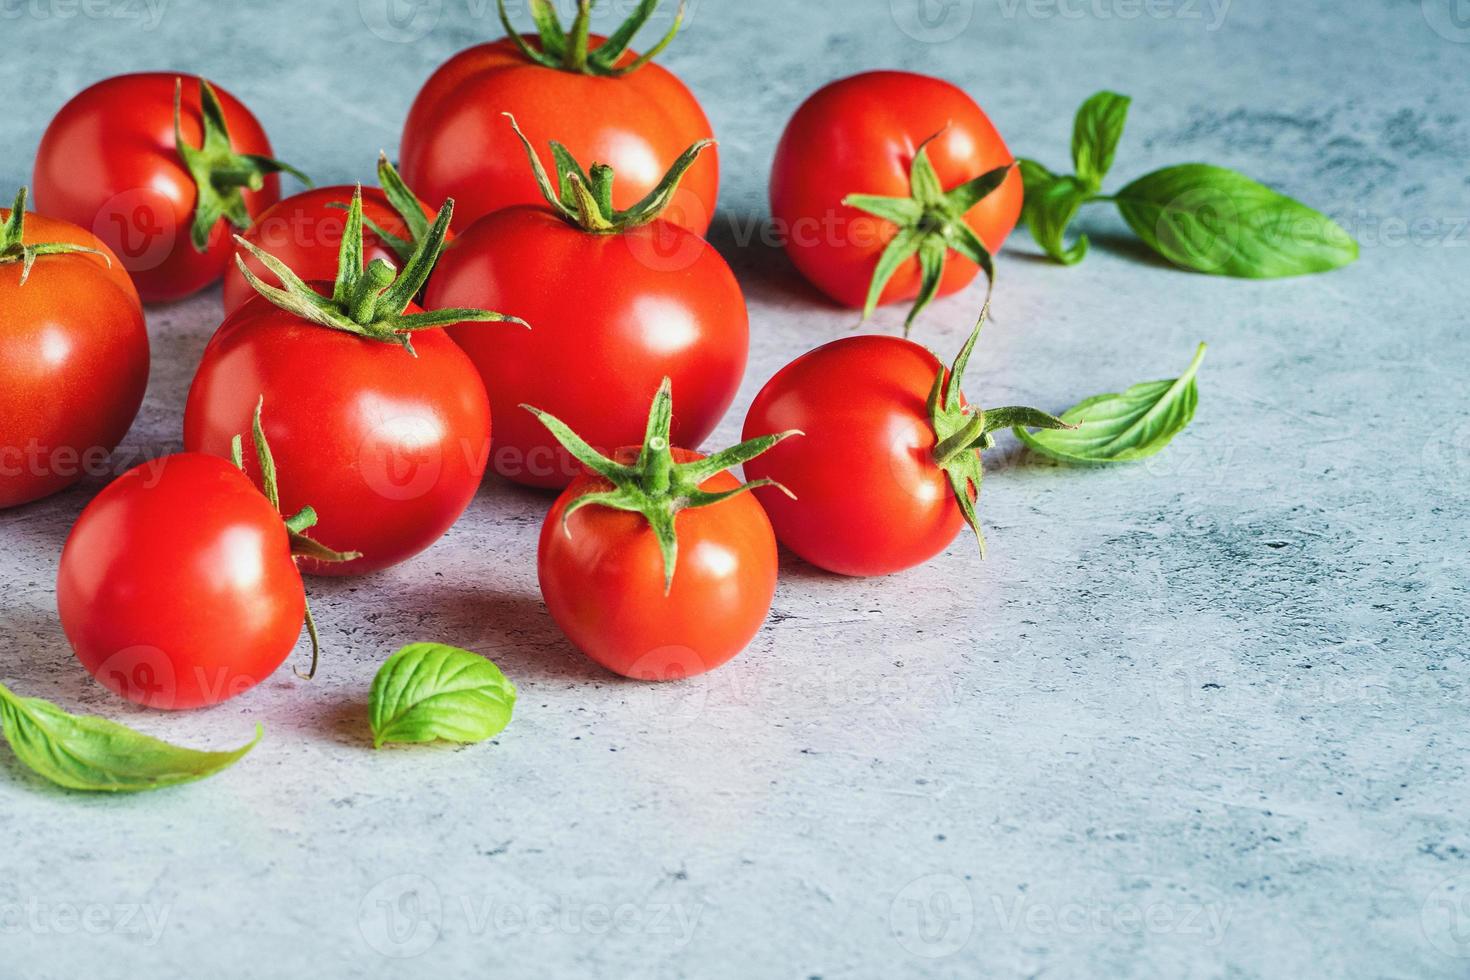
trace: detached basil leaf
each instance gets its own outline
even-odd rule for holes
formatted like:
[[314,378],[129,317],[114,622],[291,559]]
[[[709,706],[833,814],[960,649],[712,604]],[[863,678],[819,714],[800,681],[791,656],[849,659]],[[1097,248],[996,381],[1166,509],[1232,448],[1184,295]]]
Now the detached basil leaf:
[[71,715],[46,700],[19,697],[0,685],[0,716],[6,737],[17,758],[39,774],[61,786],[77,790],[115,792],[141,792],[203,779],[232,765],[251,751],[261,738],[263,730],[259,724],[252,742],[232,752],[205,752],[174,746],[100,717]]
[[1077,177],[1093,192],[1097,191],[1113,165],[1118,144],[1123,134],[1131,101],[1129,97],[1108,91],[1102,91],[1089,98],[1080,108],[1075,118],[1072,145],[1072,156]]
[[1068,246],[1065,241],[1066,231],[1081,206],[1093,196],[1093,191],[1075,177],[1054,175],[1037,162],[1023,159],[1019,161],[1024,183],[1024,199],[1023,216],[1033,238],[1048,256],[1066,265],[1074,265],[1085,257],[1089,244],[1086,235],[1080,235],[1073,245]]
[[1114,195],[1125,220],[1146,243],[1175,264],[1195,271],[1244,278],[1278,278],[1326,271],[1352,263],[1358,256],[1358,245],[1346,231],[1326,216],[1235,171],[1204,164],[1188,164],[1159,170],[1130,184]]
[[386,661],[373,681],[370,699],[370,717],[375,749],[388,742],[418,743],[442,740],[467,744],[486,740],[501,732],[509,724],[516,699],[516,688],[491,661],[475,653],[440,644],[418,643],[405,646]]
[[1013,430],[1025,444],[1044,455],[1069,463],[1088,465],[1134,461],[1158,453],[1193,420],[1198,401],[1196,376],[1206,351],[1206,344],[1201,344],[1192,363],[1180,378],[1137,384],[1122,393],[1100,395],[1087,399],[1062,414],[1061,419],[1077,428],[1046,430],[1031,433],[1020,427]]

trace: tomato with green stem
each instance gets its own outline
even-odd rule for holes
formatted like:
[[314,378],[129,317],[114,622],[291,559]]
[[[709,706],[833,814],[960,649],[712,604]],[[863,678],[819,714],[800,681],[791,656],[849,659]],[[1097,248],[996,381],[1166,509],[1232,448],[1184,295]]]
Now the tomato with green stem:
[[138,295],[121,264],[96,236],[67,222],[25,213],[26,189],[21,188],[10,211],[0,210],[0,425],[0,508],[17,506],[61,491],[101,464],[129,430],[142,401],[149,373],[149,343]]
[[[669,30],[652,49],[640,56],[629,50],[630,43],[657,11],[659,0],[640,0],[628,19],[606,38],[589,33],[593,0],[579,0],[573,24],[564,28],[552,2],[532,3],[538,35],[524,37],[513,27],[502,0],[496,0],[507,37],[463,51],[438,68],[413,102],[403,132],[400,157],[404,178],[432,204],[451,196],[458,202],[456,230],[503,208],[540,203],[539,188],[518,161],[517,140],[499,122],[500,112],[514,113],[537,146],[561,138],[577,158],[600,160],[616,168],[622,182],[613,191],[613,205],[626,210],[657,187],[666,170],[690,144],[713,138],[710,124],[697,100],[678,78],[651,60],[672,41],[682,22],[685,2],[680,1]],[[711,152],[694,167],[666,219],[703,236],[715,213],[719,176],[717,153]]]
[[538,552],[538,576],[548,611],[569,639],[589,657],[615,673],[641,680],[679,680],[720,667],[748,645],[768,616],[777,578],[776,544],[767,516],[748,491],[760,487],[780,488],[765,478],[742,484],[729,471],[799,432],[762,435],[708,457],[671,445],[672,385],[665,377],[654,398],[641,448],[624,448],[608,456],[594,449],[563,421],[531,406],[526,407],[587,470],[556,499],[543,525]]
[[454,204],[448,201],[400,274],[384,258],[363,264],[362,195],[355,193],[348,208],[335,283],[309,285],[278,259],[240,238],[241,247],[282,282],[281,288],[264,283],[239,259],[237,267],[260,295],[227,318],[206,347],[187,399],[183,439],[187,450],[224,455],[256,392],[280,407],[267,421],[268,434],[284,469],[279,494],[289,509],[314,501],[323,510],[317,536],[330,547],[354,547],[363,557],[350,565],[304,563],[306,571],[321,574],[366,574],[405,561],[435,543],[463,513],[479,486],[489,452],[491,429],[489,404],[474,364],[441,328],[447,324],[515,320],[483,309],[420,310],[413,302],[443,248]]
[[[425,293],[429,305],[492,308],[519,315],[536,327],[529,333],[453,328],[449,331],[480,369],[498,426],[492,467],[503,476],[527,485],[562,488],[582,469],[535,420],[513,409],[521,403],[535,404],[561,418],[604,452],[637,442],[643,431],[642,399],[666,376],[688,394],[674,423],[673,438],[680,445],[697,446],[710,434],[732,402],[744,373],[749,343],[749,321],[741,288],[720,254],[702,238],[661,218],[683,177],[709,146],[699,142],[688,148],[649,196],[623,211],[613,207],[614,169],[599,163],[586,172],[562,144],[552,143],[558,180],[555,188],[531,144],[523,138],[522,154],[544,195],[544,206],[508,208],[477,221],[448,248]],[[520,132],[511,118],[506,131]]]
[[[309,190],[281,201],[260,214],[241,238],[285,263],[304,281],[332,281],[335,277],[348,206],[356,188],[343,185]],[[376,165],[380,187],[362,189],[364,238],[363,257],[365,264],[380,259],[402,266],[427,234],[436,213],[413,194],[384,154]],[[225,313],[232,313],[258,295],[234,262],[226,270],[222,290]],[[282,285],[272,272],[239,245],[235,253],[258,279],[272,286]]]
[[989,118],[965,92],[942,79],[906,72],[876,70],[833,82],[812,95],[795,113],[779,142],[770,182],[771,212],[793,263],[812,284],[842,306],[862,309],[865,320],[881,304],[914,300],[905,322],[905,334],[932,300],[964,289],[982,269],[993,280],[993,259],[1022,213],[1023,184],[1010,151]]
[[967,524],[985,549],[976,509],[983,473],[981,452],[994,444],[991,432],[1007,427],[1071,428],[1057,418],[1033,408],[1009,407],[980,410],[965,402],[960,385],[985,314],[948,370],[925,348],[905,338],[863,335],[837,340],[801,356],[778,372],[757,395],[745,420],[745,434],[795,428],[809,436],[800,445],[784,444],[745,465],[747,478],[777,481],[795,496],[756,490],[781,542],[805,560],[830,571],[853,576],[884,575],[923,563],[945,550]]
[[34,187],[39,210],[93,231],[120,257],[145,302],[175,301],[219,280],[233,252],[228,228],[247,229],[255,216],[279,200],[279,173],[286,172],[309,184],[304,174],[273,158],[270,142],[255,116],[236,97],[196,76],[166,73],[140,73],[107,78],[80,93],[62,108],[44,133],[35,163]]
[[260,422],[262,400],[258,400],[251,424],[263,493],[245,473],[242,441],[234,436],[231,460],[198,453],[177,454],[137,466],[104,488],[80,515],[61,553],[56,596],[62,627],[80,662],[105,687],[134,702],[159,709],[190,709],[216,704],[245,692],[276,671],[295,646],[305,622],[312,644],[311,676],[317,668],[318,642],[297,562],[350,563],[357,554],[330,550],[305,533],[317,523],[316,511],[308,506],[283,519],[276,484],[276,468]]

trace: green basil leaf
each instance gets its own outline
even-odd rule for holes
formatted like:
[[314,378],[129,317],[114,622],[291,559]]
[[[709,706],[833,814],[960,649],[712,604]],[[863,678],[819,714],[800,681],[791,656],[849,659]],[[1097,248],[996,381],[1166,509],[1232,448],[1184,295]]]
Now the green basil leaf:
[[370,717],[375,749],[388,742],[419,743],[440,740],[469,744],[489,739],[502,731],[510,723],[517,690],[493,662],[475,653],[440,644],[418,643],[405,646],[386,661],[373,681],[370,698]]
[[1350,264],[1359,256],[1358,244],[1332,219],[1235,171],[1204,164],[1189,164],[1161,169],[1130,184],[1114,196],[1125,220],[1146,243],[1173,263],[1198,272],[1244,278],[1274,278],[1322,272]]
[[1108,91],[1102,91],[1089,98],[1080,108],[1076,116],[1072,144],[1072,156],[1077,177],[1094,193],[1098,190],[1114,162],[1117,148],[1125,127],[1131,98]]
[[1019,427],[1013,430],[1026,445],[1045,455],[1068,463],[1088,465],[1134,461],[1156,454],[1192,421],[1198,404],[1197,373],[1206,351],[1206,344],[1201,344],[1192,363],[1180,378],[1137,384],[1122,393],[1103,394],[1087,399],[1062,414],[1060,419],[1078,428],[1044,430],[1033,433]]
[[71,715],[46,700],[18,697],[0,685],[0,717],[6,737],[17,758],[38,773],[56,784],[81,791],[138,792],[186,783],[205,778],[231,766],[254,748],[263,734],[258,724],[254,740],[239,749],[219,753],[180,748],[100,717]]
[[1066,265],[1075,265],[1087,254],[1089,243],[1086,235],[1080,235],[1074,245],[1068,246],[1065,239],[1067,229],[1081,207],[1095,194],[1076,177],[1053,174],[1035,161],[1021,160],[1020,165],[1025,189],[1023,217],[1033,238],[1048,256]]

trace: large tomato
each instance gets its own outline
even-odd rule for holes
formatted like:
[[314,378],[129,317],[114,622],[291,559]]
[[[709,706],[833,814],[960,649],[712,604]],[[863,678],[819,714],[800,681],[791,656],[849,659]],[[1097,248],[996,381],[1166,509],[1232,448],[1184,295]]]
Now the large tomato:
[[[516,406],[531,403],[563,419],[603,452],[633,443],[642,437],[641,399],[667,375],[688,393],[673,427],[676,444],[697,446],[710,434],[732,401],[744,372],[749,342],[749,321],[741,289],[719,252],[694,233],[658,218],[663,201],[626,213],[593,204],[594,193],[574,206],[562,201],[528,142],[522,150],[543,189],[546,206],[509,208],[481,218],[450,245],[426,292],[428,306],[499,309],[532,323],[531,331],[487,331],[474,326],[450,328],[481,372],[498,425],[492,468],[507,478],[533,486],[563,488],[581,469],[545,430]],[[687,149],[667,179],[673,183],[698,157],[700,145]],[[617,186],[610,169],[594,170],[600,180]]]
[[214,704],[244,692],[272,674],[285,660],[298,640],[306,613],[305,594],[283,518],[247,477],[224,458],[187,453],[145,463],[111,482],[83,511],[66,542],[60,561],[57,596],[61,624],[79,660],[100,683],[127,699],[155,708],[186,709]]
[[[416,283],[394,283],[396,302],[387,294],[375,297],[366,285],[378,270],[391,280],[391,269],[376,261],[363,273],[361,261],[347,261],[348,276],[337,291],[349,297],[367,296],[361,309],[355,301],[322,305],[287,268],[275,262],[271,270],[289,282],[287,295],[252,299],[225,320],[206,348],[188,396],[184,420],[184,443],[189,450],[225,455],[262,395],[266,402],[265,430],[281,471],[280,496],[283,509],[291,512],[309,503],[321,510],[316,535],[329,548],[362,552],[360,560],[338,565],[304,564],[308,572],[362,575],[403,561],[431,545],[454,523],[476,493],[489,452],[491,415],[483,386],[473,363],[437,324],[477,313],[463,310],[437,319],[406,300],[418,291]],[[425,273],[442,244],[450,210],[447,206],[419,255],[405,267]],[[331,284],[316,284],[318,292],[333,294]]]
[[[288,167],[271,159],[272,148],[259,122],[236,97],[189,74],[145,73],[113,77],[95,84],[66,103],[44,133],[35,164],[34,182],[38,210],[91,230],[120,256],[145,302],[181,299],[218,280],[232,254],[231,224],[244,231],[251,218],[279,200],[279,171]],[[175,141],[175,92],[182,96],[178,123],[183,142]]]
[[[778,145],[770,183],[771,205],[777,228],[795,265],[810,282],[840,304],[857,309],[867,305],[881,256],[900,232],[900,225],[844,201],[851,195],[895,199],[914,213],[912,250],[872,299],[884,304],[920,297],[923,279],[921,239],[932,238],[934,262],[943,262],[934,295],[948,295],[971,283],[980,268],[966,246],[971,231],[989,253],[997,252],[1020,218],[1024,189],[1019,172],[996,173],[1013,165],[1013,157],[988,117],[964,91],[943,80],[909,72],[875,71],[833,82],[812,95],[795,113]],[[912,179],[921,146],[942,191],[980,196],[977,202],[955,214],[935,202],[909,207],[926,194]]]
[[830,571],[856,576],[886,575],[924,562],[943,551],[969,521],[979,535],[973,503],[979,494],[981,478],[980,450],[990,444],[989,431],[1014,425],[1065,427],[1062,422],[1033,409],[1004,408],[978,412],[959,393],[963,371],[976,338],[972,337],[950,371],[928,350],[906,339],[884,336],[858,336],[837,340],[803,355],[779,371],[759,392],[746,417],[745,435],[798,428],[807,438],[780,445],[744,466],[747,478],[777,480],[791,495],[764,488],[755,490],[782,543],[806,560]]
[[[405,180],[433,205],[454,197],[458,230],[482,216],[513,205],[538,203],[541,198],[512,133],[504,126],[501,113],[512,112],[537,146],[557,138],[579,159],[602,162],[615,168],[621,178],[612,200],[617,208],[627,208],[649,193],[685,148],[712,135],[710,124],[696,99],[676,76],[649,62],[620,75],[638,59],[626,50],[608,65],[599,56],[607,39],[594,35],[585,43],[578,63],[575,26],[568,38],[509,37],[463,51],[441,66],[430,78],[413,103],[402,134],[401,164]],[[717,155],[711,152],[693,169],[667,219],[700,235],[706,233],[715,211],[719,177]],[[652,12],[652,4],[646,6],[629,23],[644,23]],[[547,50],[563,52],[560,58],[548,57]]]
[[[354,194],[354,187],[344,185],[313,189],[282,200],[262,213],[241,237],[279,259],[306,281],[331,281],[336,277],[340,246],[347,215],[346,207]],[[385,158],[378,165],[383,188],[362,189],[364,263],[381,258],[397,266],[405,261],[434,216],[434,211],[412,196]],[[232,313],[258,294],[234,262],[225,271],[223,295],[225,313]],[[258,260],[237,245],[236,252],[253,274],[269,285],[278,286],[280,281]],[[413,206],[421,213],[417,220],[398,209]],[[378,231],[393,237],[385,240]]]
[[[763,437],[711,457],[671,447],[668,441],[670,389],[666,379],[659,391],[643,449],[621,449],[608,458],[579,446],[579,457],[589,468],[557,498],[543,524],[538,551],[538,578],[549,613],[573,643],[595,661],[618,674],[642,680],[678,680],[718,668],[746,647],[767,618],[777,579],[776,541],[764,511],[727,470],[785,437]],[[535,413],[563,437],[571,433],[561,420]]]
[[59,491],[102,464],[129,429],[140,407],[149,372],[149,344],[139,297],[118,260],[97,237],[67,222],[24,213],[25,191],[20,192],[14,210],[0,209],[0,358],[0,508],[22,504]]

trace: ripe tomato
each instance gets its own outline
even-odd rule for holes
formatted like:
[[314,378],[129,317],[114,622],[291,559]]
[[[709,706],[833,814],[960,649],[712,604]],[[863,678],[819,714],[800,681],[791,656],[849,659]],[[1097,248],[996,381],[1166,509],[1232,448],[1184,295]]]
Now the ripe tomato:
[[62,551],[57,588],[61,624],[80,662],[100,683],[125,698],[157,709],[188,709],[214,704],[245,692],[276,671],[297,643],[306,613],[305,596],[285,523],[263,494],[226,459],[186,452],[133,468],[105,488],[80,515]]
[[[261,213],[242,238],[281,260],[305,281],[330,281],[335,279],[341,242],[347,215],[346,208],[356,189],[345,185],[308,190],[279,202]],[[434,217],[434,211],[412,196],[385,157],[377,166],[383,188],[366,188],[362,191],[364,263],[381,258],[397,266],[405,262]],[[231,263],[225,272],[223,288],[224,311],[231,314],[257,295],[235,263]],[[236,253],[256,276],[269,285],[280,286],[279,281],[262,263],[237,245]],[[399,210],[411,206],[420,212],[417,220]],[[385,240],[375,228],[393,236]]]
[[[616,169],[622,182],[614,191],[613,205],[626,209],[649,193],[686,146],[712,137],[710,124],[696,99],[677,77],[656,64],[645,63],[625,74],[619,74],[640,60],[629,50],[607,64],[606,38],[591,35],[578,52],[576,25],[568,35],[544,24],[542,38],[511,36],[458,53],[433,74],[415,99],[405,124],[400,153],[404,178],[431,204],[452,196],[457,202],[457,231],[486,214],[515,205],[540,203],[537,186],[523,166],[515,136],[501,123],[501,112],[513,113],[536,145],[560,139],[577,158],[603,161]],[[717,157],[713,151],[694,168],[666,219],[703,236],[715,213],[719,177]],[[625,45],[650,16],[656,4],[644,4],[617,33]],[[672,30],[651,53],[657,53],[672,37]],[[559,59],[544,52],[562,52]],[[577,16],[586,17],[590,4]]]
[[444,243],[452,209],[448,203],[398,279],[390,265],[380,260],[362,266],[361,195],[353,196],[342,246],[342,279],[322,293],[341,298],[325,302],[284,264],[247,243],[245,247],[287,286],[283,291],[258,283],[261,294],[225,320],[205,350],[184,410],[184,443],[189,450],[224,455],[261,395],[273,408],[265,427],[281,470],[280,500],[288,512],[312,504],[322,510],[316,536],[329,548],[362,552],[359,560],[346,564],[305,563],[308,571],[325,574],[364,574],[401,562],[430,546],[457,520],[477,490],[489,454],[491,413],[473,362],[439,327],[449,322],[507,319],[475,309],[424,313],[408,299],[420,289]]
[[492,467],[501,475],[526,485],[561,488],[581,471],[578,465],[535,420],[516,408],[532,403],[565,420],[604,452],[638,441],[642,434],[641,399],[666,375],[690,395],[682,404],[672,437],[679,445],[699,445],[711,433],[733,400],[744,372],[749,342],[749,323],[742,291],[718,251],[690,231],[640,214],[614,233],[587,231],[587,224],[617,216],[579,215],[559,204],[552,191],[551,206],[510,208],[482,218],[459,236],[447,251],[425,294],[430,307],[459,306],[504,310],[533,324],[530,331],[486,330],[473,326],[449,330],[479,368],[498,424]]
[[791,434],[763,437],[709,457],[669,446],[670,385],[666,378],[655,400],[643,449],[621,449],[610,458],[589,449],[560,419],[534,412],[588,467],[557,499],[543,524],[538,551],[538,576],[548,611],[569,639],[593,660],[618,674],[641,680],[678,680],[718,668],[747,646],[769,614],[777,577],[777,551],[771,526],[760,506],[727,470]]
[[[38,209],[93,231],[121,258],[146,303],[179,299],[219,280],[232,253],[229,224],[245,230],[251,218],[279,200],[279,171],[291,169],[271,158],[272,148],[258,121],[235,97],[188,74],[146,73],[111,77],[84,90],[62,108],[44,133],[35,164],[34,182]],[[175,93],[181,96],[178,123],[182,140],[176,140]]]
[[[987,253],[997,252],[1021,215],[1023,187],[1019,172],[996,171],[1013,165],[1013,156],[984,112],[961,89],[940,79],[907,72],[877,70],[834,82],[815,93],[796,111],[778,145],[770,185],[771,205],[777,228],[796,267],[811,283],[841,305],[856,308],[919,298],[915,313],[934,295],[948,295],[971,283],[980,268],[970,232]],[[896,199],[908,210],[919,233],[905,241],[912,248],[878,292],[871,292],[881,257],[901,230],[896,223],[845,202],[850,195]],[[954,215],[935,204],[915,206],[924,189],[914,185],[914,168],[921,146],[941,189],[952,193],[969,183],[970,191]],[[931,236],[931,265],[942,270],[930,283],[931,295],[922,295],[925,253],[918,240]]]
[[[21,190],[13,210],[0,209],[0,359],[0,509],[42,498],[69,486],[90,469],[99,468],[131,426],[142,400],[149,372],[149,344],[139,297],[120,263],[97,237],[67,222],[24,213],[25,191]],[[34,264],[27,270],[27,251]]]
[[948,372],[933,354],[907,339],[883,336],[851,336],[817,348],[786,365],[758,393],[745,420],[745,434],[797,428],[807,436],[798,443],[783,443],[744,467],[747,478],[776,480],[795,497],[760,488],[756,492],[783,544],[812,564],[849,576],[883,575],[919,564],[944,551],[967,522],[980,534],[974,510],[981,479],[980,450],[991,445],[990,431],[1008,426],[1066,427],[1064,423],[1034,409],[1003,408],[977,412],[963,400],[959,385],[979,327]]

